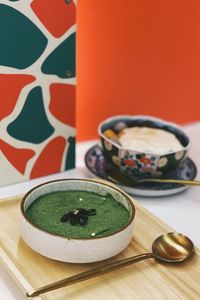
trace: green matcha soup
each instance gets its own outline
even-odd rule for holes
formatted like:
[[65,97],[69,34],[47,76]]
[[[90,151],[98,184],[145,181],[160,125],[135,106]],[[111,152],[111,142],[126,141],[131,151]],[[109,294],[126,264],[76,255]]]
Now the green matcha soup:
[[51,233],[66,237],[77,238],[86,238],[106,236],[117,231],[126,225],[130,218],[130,214],[126,208],[122,204],[117,202],[110,193],[105,196],[102,196],[93,192],[83,191],[60,191],[43,195],[36,199],[27,210],[28,219],[35,225],[40,228]]

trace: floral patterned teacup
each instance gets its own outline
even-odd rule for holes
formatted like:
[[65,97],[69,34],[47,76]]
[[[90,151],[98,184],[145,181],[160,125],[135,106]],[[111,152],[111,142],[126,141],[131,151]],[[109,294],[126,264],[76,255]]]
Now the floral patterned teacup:
[[[183,129],[176,124],[154,117],[142,115],[131,116],[127,115],[123,115],[121,116],[116,116],[105,120],[99,125],[98,132],[100,137],[104,155],[107,161],[117,168],[123,173],[130,176],[142,178],[155,177],[159,177],[168,172],[176,168],[185,157],[189,147],[190,147],[190,138],[184,133]],[[120,131],[128,127],[146,127],[162,129],[174,134],[182,146],[180,150],[167,152],[161,155],[153,152],[147,152],[130,149],[124,149],[119,142],[117,137]]]

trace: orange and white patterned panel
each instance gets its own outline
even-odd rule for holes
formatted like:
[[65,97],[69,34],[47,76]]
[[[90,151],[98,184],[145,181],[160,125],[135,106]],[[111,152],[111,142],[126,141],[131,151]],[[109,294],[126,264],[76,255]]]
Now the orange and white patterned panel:
[[75,23],[76,1],[70,0],[2,0],[0,4],[0,122],[0,186],[6,185],[70,169],[75,166],[75,87],[76,83],[75,44],[76,25]]

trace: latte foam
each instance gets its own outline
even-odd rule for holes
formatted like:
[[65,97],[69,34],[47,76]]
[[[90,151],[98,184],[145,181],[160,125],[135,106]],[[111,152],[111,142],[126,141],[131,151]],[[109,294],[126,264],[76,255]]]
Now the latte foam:
[[134,150],[141,152],[147,152],[161,155],[164,154],[176,151],[181,151],[183,147],[180,142],[173,133],[171,133],[162,129],[143,127],[133,127],[129,128],[124,128],[119,134],[119,141],[122,146],[127,149]]

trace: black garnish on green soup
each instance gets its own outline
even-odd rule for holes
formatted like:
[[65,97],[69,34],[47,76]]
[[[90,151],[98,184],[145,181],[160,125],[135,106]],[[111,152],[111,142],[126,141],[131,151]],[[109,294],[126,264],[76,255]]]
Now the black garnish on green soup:
[[[130,214],[126,208],[122,204],[117,202],[112,196],[111,194],[106,194],[105,196],[101,196],[93,192],[81,191],[60,191],[51,193],[41,196],[33,202],[26,212],[29,220],[38,227],[44,230],[61,236],[75,238],[84,238],[105,236],[114,233],[126,225],[130,218]],[[75,210],[80,207],[87,210],[92,209],[96,209],[96,214],[88,218],[86,226],[80,226],[80,224],[72,225],[68,222],[61,222],[60,219],[66,212]]]
[[81,226],[85,226],[86,225],[88,220],[88,216],[96,215],[96,209],[89,209],[87,210],[83,208],[78,208],[76,209],[68,212],[63,215],[60,219],[61,222],[68,222],[68,220],[71,225],[76,225],[77,223]]

